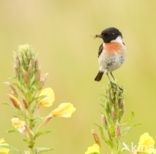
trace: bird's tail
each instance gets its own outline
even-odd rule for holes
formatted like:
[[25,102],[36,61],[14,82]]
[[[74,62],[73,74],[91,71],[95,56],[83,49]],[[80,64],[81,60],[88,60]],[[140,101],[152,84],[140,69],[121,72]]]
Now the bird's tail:
[[104,72],[99,71],[94,80],[96,81],[100,81],[101,80],[104,73]]

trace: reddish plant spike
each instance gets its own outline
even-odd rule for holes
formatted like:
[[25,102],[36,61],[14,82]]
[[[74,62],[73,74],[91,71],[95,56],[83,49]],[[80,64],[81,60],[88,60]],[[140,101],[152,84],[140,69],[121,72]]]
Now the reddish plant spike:
[[93,128],[92,133],[92,135],[95,142],[97,144],[100,146],[101,146],[100,139],[98,135]]

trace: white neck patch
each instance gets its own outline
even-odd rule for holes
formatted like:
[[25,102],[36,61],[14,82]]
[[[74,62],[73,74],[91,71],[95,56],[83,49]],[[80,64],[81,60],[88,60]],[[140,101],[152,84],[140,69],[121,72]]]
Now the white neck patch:
[[116,39],[111,41],[111,42],[115,42],[123,44],[123,41],[121,37],[122,36],[118,36]]

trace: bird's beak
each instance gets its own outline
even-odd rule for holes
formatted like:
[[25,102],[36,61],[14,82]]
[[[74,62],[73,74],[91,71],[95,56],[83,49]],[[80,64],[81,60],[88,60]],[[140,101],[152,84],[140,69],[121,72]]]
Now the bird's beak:
[[102,38],[101,33],[100,35],[98,34],[94,36],[96,37],[94,38]]

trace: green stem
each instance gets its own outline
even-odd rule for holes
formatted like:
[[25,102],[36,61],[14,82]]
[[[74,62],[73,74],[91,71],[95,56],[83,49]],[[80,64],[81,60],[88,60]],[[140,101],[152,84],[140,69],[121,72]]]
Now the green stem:
[[30,148],[31,154],[37,154],[37,152],[34,148]]

